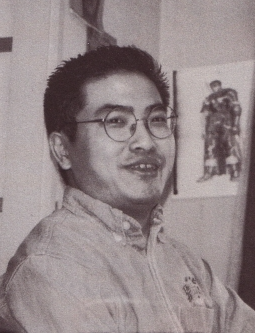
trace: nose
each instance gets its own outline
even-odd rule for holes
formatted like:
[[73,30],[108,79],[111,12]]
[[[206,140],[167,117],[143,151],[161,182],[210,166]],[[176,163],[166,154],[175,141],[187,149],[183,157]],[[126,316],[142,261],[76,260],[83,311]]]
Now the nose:
[[154,139],[150,133],[147,127],[146,121],[142,119],[138,120],[137,120],[135,133],[134,134],[130,139],[130,145],[129,143],[130,150],[135,151],[140,151],[138,150],[145,151],[152,151],[156,149],[156,144]]

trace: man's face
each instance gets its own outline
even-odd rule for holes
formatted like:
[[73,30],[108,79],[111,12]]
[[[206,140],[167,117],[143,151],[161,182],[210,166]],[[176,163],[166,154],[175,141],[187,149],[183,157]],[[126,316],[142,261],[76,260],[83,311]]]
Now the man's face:
[[217,92],[221,90],[221,85],[219,84],[213,84],[215,85],[211,85],[213,86],[211,87],[213,92]]
[[[158,203],[173,166],[175,151],[175,144],[173,135],[164,139],[157,139],[150,134],[142,121],[138,121],[135,135],[123,142],[117,142],[108,137],[105,131],[103,123],[79,123],[75,142],[67,144],[75,186],[87,194],[112,206],[123,210],[136,204],[154,205]],[[147,117],[149,108],[154,105],[162,102],[160,95],[154,83],[144,76],[133,73],[117,73],[104,78],[96,79],[84,85],[83,90],[86,97],[86,105],[77,116],[77,120],[91,120],[105,117],[107,112],[103,106],[107,105],[115,105],[127,107],[132,109],[137,119]]]

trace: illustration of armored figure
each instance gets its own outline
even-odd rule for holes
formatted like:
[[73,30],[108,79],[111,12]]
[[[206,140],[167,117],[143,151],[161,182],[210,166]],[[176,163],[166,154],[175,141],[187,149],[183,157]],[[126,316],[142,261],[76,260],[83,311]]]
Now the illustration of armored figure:
[[236,90],[229,88],[222,88],[221,81],[215,80],[210,83],[210,86],[213,92],[204,101],[201,111],[205,117],[205,131],[204,138],[205,142],[204,149],[204,175],[197,181],[200,182],[205,181],[211,178],[215,175],[230,174],[230,179],[235,180],[239,177],[241,168],[240,133],[240,124],[241,108]]

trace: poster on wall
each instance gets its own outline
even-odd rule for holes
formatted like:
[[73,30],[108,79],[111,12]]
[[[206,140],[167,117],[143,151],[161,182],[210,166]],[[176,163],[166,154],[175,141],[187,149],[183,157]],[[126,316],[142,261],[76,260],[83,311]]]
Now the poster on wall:
[[103,23],[103,16],[104,0],[70,0],[70,7],[73,12],[84,20],[86,21],[87,29],[87,51],[93,50],[100,46],[115,45],[117,44],[117,40],[112,36],[104,30]]
[[103,10],[104,0],[70,0],[70,8],[80,16],[84,19],[85,19],[88,24],[100,30],[103,30]]
[[206,67],[184,69],[176,72],[176,102],[178,117],[178,143],[176,169],[176,185],[177,189],[175,197],[188,198],[236,195],[243,168],[244,160],[247,154],[246,143],[249,136],[249,125],[253,99],[254,64],[253,60],[235,63]]

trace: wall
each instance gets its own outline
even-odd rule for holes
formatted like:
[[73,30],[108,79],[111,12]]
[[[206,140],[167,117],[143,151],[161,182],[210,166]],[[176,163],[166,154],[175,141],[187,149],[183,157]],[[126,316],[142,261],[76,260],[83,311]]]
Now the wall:
[[[160,60],[166,70],[170,73],[174,70],[191,67],[222,64],[232,62],[254,59],[255,49],[255,4],[253,0],[224,0],[220,1],[210,0],[196,0],[192,1],[186,0],[162,0],[160,51]],[[186,199],[175,200],[169,197],[166,203],[166,210],[167,218],[171,221],[170,230],[171,235],[184,242],[197,253],[208,260],[222,281],[236,288],[237,284],[240,262],[241,246],[247,175],[245,167],[243,177],[240,181],[238,195],[234,196],[214,198]]]
[[[11,52],[3,52],[3,50],[0,50],[0,198],[3,198],[3,193],[5,165],[5,157],[6,131],[6,124],[8,112],[9,100],[9,82],[11,63]],[[0,21],[0,38],[4,38],[12,36],[12,31],[11,8],[9,0],[4,0],[0,2],[0,12],[3,13],[3,17]],[[0,207],[0,222],[2,216]]]
[[[4,191],[5,169],[6,143],[6,139],[7,133],[6,129],[7,125],[7,120],[9,108],[9,92],[10,78],[11,62],[12,52],[2,52],[0,55],[0,198],[4,198]],[[10,2],[7,0],[0,2],[0,13],[2,13],[0,23],[0,37],[8,37],[12,36],[12,24],[11,9]],[[3,224],[3,215],[0,208],[0,228]],[[0,252],[2,249],[0,245]]]
[[[69,11],[69,0],[47,0],[43,1],[37,0],[11,0],[8,4],[12,18],[13,47],[9,96],[9,110],[6,122],[6,131],[7,135],[6,142],[5,179],[3,191],[4,196],[3,213],[1,213],[0,254],[0,273],[4,271],[8,260],[22,240],[36,223],[44,216],[53,210],[56,198],[61,186],[49,157],[47,140],[44,127],[43,114],[43,95],[48,75],[63,58],[69,57],[80,52],[84,52],[86,48],[86,32],[84,23]],[[5,13],[1,11],[1,21]]]
[[195,0],[191,1],[187,0],[162,0],[162,7],[161,36],[161,44],[160,55],[161,59],[164,64],[170,64],[173,69],[225,63],[245,60],[254,58],[254,42],[255,22],[254,18],[255,4],[254,0],[203,0]]
[[103,22],[105,31],[109,33],[116,38],[118,45],[135,45],[145,50],[153,55],[157,59],[159,55],[159,44],[160,22],[160,10],[161,0],[149,0],[143,1],[131,0],[127,1],[119,0],[105,0],[104,11],[104,18]]

